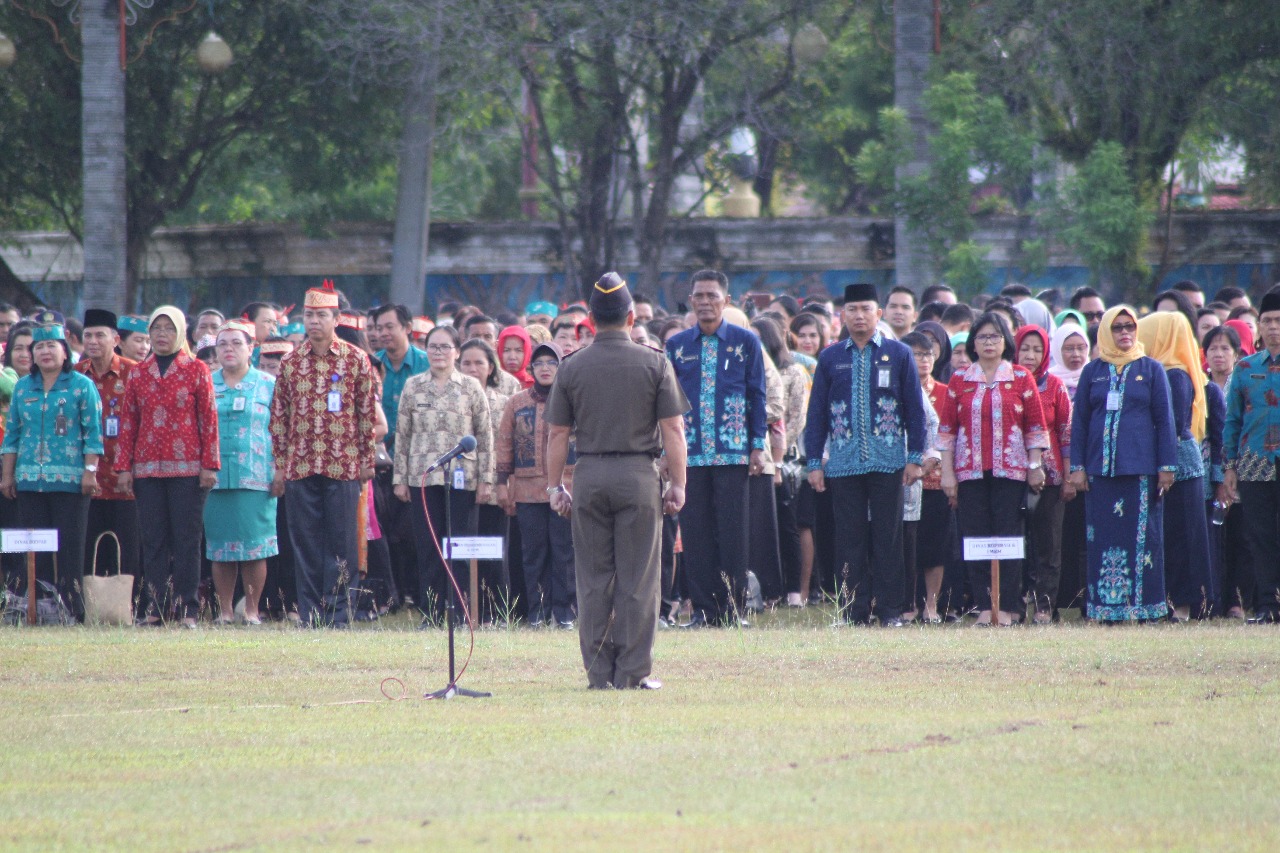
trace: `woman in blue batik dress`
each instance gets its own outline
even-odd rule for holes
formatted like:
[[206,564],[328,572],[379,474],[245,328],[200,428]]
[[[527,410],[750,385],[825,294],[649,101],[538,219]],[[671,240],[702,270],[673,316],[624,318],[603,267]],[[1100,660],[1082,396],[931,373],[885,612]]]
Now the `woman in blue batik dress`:
[[1204,499],[1204,466],[1200,447],[1206,436],[1208,407],[1205,386],[1206,380],[1200,365],[1201,353],[1190,324],[1180,312],[1160,311],[1144,317],[1139,323],[1139,340],[1148,356],[1160,362],[1165,367],[1170,389],[1178,451],[1175,483],[1164,497],[1165,571],[1173,621],[1185,621],[1191,618],[1208,618],[1217,600]]
[[1177,467],[1177,448],[1169,386],[1164,367],[1155,359],[1147,357],[1137,335],[1137,315],[1131,307],[1120,305],[1107,311],[1098,329],[1099,357],[1082,370],[1074,400],[1070,466],[1072,486],[1085,495],[1088,561],[1086,617],[1106,622],[1158,619],[1166,614],[1163,529],[1164,495],[1174,484]]

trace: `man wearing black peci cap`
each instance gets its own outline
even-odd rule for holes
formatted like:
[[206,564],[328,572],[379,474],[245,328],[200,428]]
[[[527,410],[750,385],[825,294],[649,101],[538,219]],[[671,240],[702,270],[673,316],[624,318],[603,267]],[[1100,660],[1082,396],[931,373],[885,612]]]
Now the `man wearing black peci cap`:
[[[121,571],[141,577],[139,529],[136,505],[132,493],[119,490],[115,468],[121,411],[126,383],[137,362],[114,353],[119,340],[116,314],[99,309],[87,309],[84,316],[82,337],[84,350],[82,357],[73,368],[92,379],[102,403],[104,453],[98,461],[96,474],[99,493],[90,500],[87,525],[87,546],[85,550],[85,573],[91,572],[94,542],[102,532],[111,531],[118,537],[121,548]],[[98,571],[115,571],[115,549],[104,545]]]
[[[653,643],[660,603],[659,549],[662,512],[677,513],[684,503],[685,461],[682,415],[690,406],[662,352],[631,341],[635,307],[625,283],[616,273],[606,273],[591,291],[590,314],[598,332],[593,345],[563,359],[544,410],[550,433],[546,462],[551,509],[563,515],[571,510],[581,650],[590,688],[656,688],[662,685],[651,677]],[[575,432],[577,457],[572,496],[561,483],[571,431]],[[671,486],[663,498],[656,461],[665,446]]]
[[818,493],[830,487],[836,520],[835,558],[845,620],[858,625],[870,622],[873,600],[881,625],[901,628],[906,596],[902,543],[904,487],[921,479],[926,430],[923,397],[911,348],[884,336],[876,326],[882,314],[873,284],[852,284],[846,287],[842,318],[850,338],[821,352],[812,387],[805,434],[810,484]]

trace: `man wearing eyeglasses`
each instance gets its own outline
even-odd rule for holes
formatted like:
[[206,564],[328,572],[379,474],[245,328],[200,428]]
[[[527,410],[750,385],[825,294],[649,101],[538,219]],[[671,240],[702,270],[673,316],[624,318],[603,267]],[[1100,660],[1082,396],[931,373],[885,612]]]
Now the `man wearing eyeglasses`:
[[1086,286],[1077,289],[1072,295],[1070,301],[1070,307],[1080,312],[1084,315],[1088,329],[1096,330],[1106,310],[1105,302],[1099,293],[1091,287]]

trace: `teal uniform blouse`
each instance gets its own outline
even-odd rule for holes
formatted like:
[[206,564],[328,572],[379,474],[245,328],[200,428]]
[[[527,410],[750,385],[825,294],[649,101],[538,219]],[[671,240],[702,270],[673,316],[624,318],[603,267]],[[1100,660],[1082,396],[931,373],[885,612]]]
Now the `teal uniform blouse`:
[[75,371],[60,373],[47,393],[41,374],[37,371],[18,380],[15,386],[0,454],[16,454],[15,478],[18,491],[79,493],[84,474],[85,454],[103,454],[101,401],[94,383],[86,376]]
[[228,388],[220,368],[212,372],[218,423],[221,468],[218,472],[216,489],[242,489],[262,491],[269,490],[274,471],[271,437],[269,431],[270,411],[276,379],[261,371],[251,368],[236,386]]

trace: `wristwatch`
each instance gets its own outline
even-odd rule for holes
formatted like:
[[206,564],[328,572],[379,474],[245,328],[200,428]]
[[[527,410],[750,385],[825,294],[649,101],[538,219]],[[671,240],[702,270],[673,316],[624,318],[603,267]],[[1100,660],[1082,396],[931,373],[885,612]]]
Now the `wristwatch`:
[[87,464],[84,466],[84,470],[89,473],[96,473],[98,470],[98,466],[95,462],[95,464]]
[[546,492],[548,496],[553,495],[559,493],[565,492],[565,488],[562,484],[551,487],[546,488]]
[[1043,463],[1036,461],[1038,462],[1030,463],[1028,465],[1028,470],[1034,471],[1041,469]]

